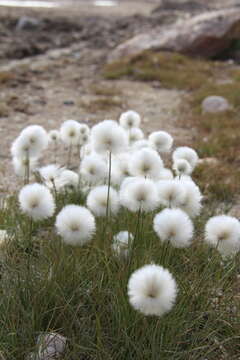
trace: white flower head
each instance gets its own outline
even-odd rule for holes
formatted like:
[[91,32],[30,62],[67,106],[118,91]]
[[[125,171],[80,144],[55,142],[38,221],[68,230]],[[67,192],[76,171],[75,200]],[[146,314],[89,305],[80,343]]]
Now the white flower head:
[[75,205],[66,205],[60,212],[57,216],[55,225],[58,233],[62,238],[65,243],[75,246],[81,246],[89,242],[92,238],[96,230],[95,218],[90,211],[86,208],[81,206]]
[[160,266],[154,264],[150,264],[143,267],[135,271],[131,276],[128,283],[128,291],[129,301],[135,310],[139,311],[145,315],[150,315],[161,316],[171,310],[175,303],[176,298],[177,294],[177,285],[175,280],[170,272],[166,269]]
[[106,152],[117,153],[123,151],[126,147],[128,142],[127,139],[127,135],[124,129],[119,126],[117,122],[110,120],[105,120],[92,127],[91,135],[91,139],[93,147],[96,152],[102,153]]
[[131,144],[135,143],[135,142],[143,139],[144,138],[144,134],[142,130],[140,128],[136,127],[130,129],[128,135],[129,139],[129,143]]
[[136,212],[140,209],[145,212],[149,212],[155,210],[159,204],[157,190],[155,185],[153,181],[148,179],[139,178],[135,179],[129,181],[122,186],[120,190],[120,201],[122,205],[132,212]]
[[193,171],[196,166],[198,162],[198,156],[195,150],[189,147],[185,146],[183,147],[179,147],[174,151],[172,156],[173,158],[173,162],[175,162],[180,159],[184,159],[187,160]]
[[113,252],[116,256],[123,257],[128,257],[130,248],[131,248],[131,244],[133,240],[133,235],[127,231],[122,231],[115,235],[114,234],[112,248]]
[[173,164],[173,170],[177,173],[175,174],[179,176],[184,175],[191,175],[193,169],[190,164],[186,159],[176,159]]
[[161,180],[156,183],[160,202],[161,205],[169,207],[179,207],[183,202],[184,204],[185,196],[185,189],[181,182],[176,180]]
[[122,127],[126,129],[137,128],[140,126],[141,120],[140,116],[137,112],[130,110],[129,111],[122,113],[120,117],[119,122]]
[[190,246],[193,235],[193,231],[194,229],[193,224],[189,217],[185,212],[180,209],[165,209],[159,213],[155,216],[153,226],[155,231],[159,237],[162,242],[169,241],[174,247],[181,248]]
[[173,144],[173,140],[172,136],[168,133],[164,131],[155,131],[157,132],[152,132],[149,136],[149,143],[153,148],[159,152],[164,152],[162,153],[169,152],[171,149]]
[[60,175],[56,181],[56,188],[59,190],[63,189],[61,188],[66,188],[66,187],[75,189],[78,187],[79,183],[79,175],[73,171],[67,169],[63,169]]
[[50,143],[57,144],[60,142],[60,132],[57,130],[52,130],[50,131],[49,131],[48,135],[49,141]]
[[67,120],[65,121],[64,121],[60,129],[60,133],[61,139],[65,145],[70,146],[79,144],[80,132],[80,124],[75,120]]
[[79,128],[79,132],[81,136],[85,135],[89,135],[90,133],[90,129],[88,125],[82,123],[78,124],[80,125]]
[[54,164],[50,164],[48,165],[47,165],[38,169],[38,171],[42,180],[45,184],[47,186],[50,188],[53,188],[56,184],[57,181],[60,177],[63,170],[64,169],[59,166],[61,165]]
[[12,156],[14,157],[27,159],[25,158],[36,158],[40,156],[42,151],[46,149],[48,145],[48,134],[42,126],[36,125],[30,125],[24,129],[13,143],[11,148]]
[[106,216],[107,208],[108,205],[108,210],[110,214],[115,215],[117,214],[120,208],[119,197],[118,192],[111,187],[110,186],[109,193],[109,200],[108,197],[108,186],[104,185],[100,186],[98,186],[91,190],[87,198],[87,205],[90,210],[97,216]]
[[29,184],[24,186],[21,190],[19,194],[19,201],[21,210],[29,216],[35,220],[42,220],[50,217],[54,214],[55,208],[55,203],[52,195],[48,188],[41,184],[35,183],[33,184]]
[[240,223],[237,218],[225,215],[218,215],[220,216],[215,216],[209,219],[205,227],[205,242],[214,247],[216,247],[223,256],[232,256],[237,253],[240,249]]
[[157,152],[151,149],[141,149],[132,154],[131,160],[129,166],[130,173],[134,176],[138,176],[147,177],[153,179],[157,179],[159,174],[163,167],[163,163],[161,158],[160,157],[157,153]]
[[115,185],[120,185],[124,179],[130,175],[129,167],[129,163],[131,158],[131,155],[128,153],[124,152],[124,153],[117,154],[113,159],[112,164],[112,170],[111,179],[111,183]]
[[81,134],[80,132],[79,139],[79,145],[83,146],[89,143],[90,139],[90,135],[86,133],[87,134]]
[[192,179],[188,180],[187,181],[185,177],[179,181],[181,185],[184,189],[184,198],[179,205],[180,208],[187,213],[190,217],[194,217],[199,215],[201,211],[202,206],[201,202],[202,200],[202,196],[201,192],[199,188],[194,182]]
[[131,148],[135,151],[140,150],[145,148],[149,148],[150,147],[149,144],[148,140],[144,139],[140,140],[138,140],[134,142],[131,146]]
[[171,170],[167,168],[162,168],[159,174],[158,175],[158,179],[156,180],[172,180],[174,178],[173,174]]
[[89,155],[84,157],[81,163],[80,170],[81,177],[82,177],[84,181],[91,185],[95,185],[99,183],[103,183],[107,176],[108,170],[106,162],[105,162],[101,156],[95,153],[93,153]]
[[38,160],[35,158],[28,158],[30,159],[23,158],[13,157],[12,161],[15,173],[19,176],[25,176],[27,173],[27,169],[29,166],[29,172],[31,172],[35,170],[37,166]]

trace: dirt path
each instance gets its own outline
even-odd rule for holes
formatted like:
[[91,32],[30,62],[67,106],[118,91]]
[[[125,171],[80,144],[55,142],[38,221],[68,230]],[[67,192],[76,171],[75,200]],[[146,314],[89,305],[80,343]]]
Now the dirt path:
[[11,143],[23,128],[30,124],[42,124],[47,130],[58,128],[63,121],[72,118],[91,125],[106,118],[117,119],[122,111],[133,109],[142,114],[144,127],[147,132],[157,129],[163,129],[170,132],[176,139],[177,143],[184,144],[191,140],[192,132],[178,124],[178,115],[183,93],[177,91],[164,89],[153,83],[141,83],[125,80],[105,81],[101,72],[109,47],[95,48],[88,42],[79,41],[71,46],[55,50],[50,50],[42,55],[19,60],[8,61],[0,66],[0,132],[1,136],[0,153],[0,193],[6,193],[16,188],[16,177],[13,172],[11,164],[10,149]]

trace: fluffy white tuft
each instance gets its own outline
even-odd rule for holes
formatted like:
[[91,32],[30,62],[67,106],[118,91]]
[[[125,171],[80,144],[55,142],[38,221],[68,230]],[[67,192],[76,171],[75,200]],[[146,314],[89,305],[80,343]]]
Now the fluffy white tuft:
[[33,184],[28,184],[22,188],[19,194],[19,201],[21,210],[29,216],[35,220],[40,220],[45,219],[51,217],[54,213],[55,207],[55,203],[52,195],[48,188],[41,184],[35,183]]
[[128,142],[127,139],[127,135],[124,129],[120,126],[119,126],[117,122],[110,120],[105,120],[99,123],[93,127],[91,133],[91,137],[92,145],[95,151],[100,153],[105,152],[117,153],[125,150]]
[[237,218],[225,215],[218,215],[220,216],[215,216],[209,219],[205,227],[205,242],[214,247],[216,247],[223,256],[232,256],[237,253],[240,249],[240,223]]
[[150,264],[143,267],[135,271],[131,276],[128,283],[128,291],[129,301],[135,310],[137,310],[146,315],[152,315],[161,316],[165,313],[169,312],[172,308],[174,306],[177,294],[177,285],[175,280],[169,271],[160,266],[154,264]]
[[100,186],[98,186],[91,190],[87,198],[87,205],[90,210],[97,216],[106,216],[107,208],[107,206],[108,205],[108,210],[110,214],[115,215],[118,213],[120,207],[119,198],[118,192],[111,187],[110,186],[109,193],[109,200],[108,204],[107,203],[108,193],[108,186],[104,185]]
[[68,188],[75,189],[78,187],[79,183],[79,175],[73,171],[67,169],[63,169],[61,173],[59,178],[56,181],[56,188],[61,190],[63,188]]
[[49,142],[55,144],[59,143],[61,138],[60,137],[60,132],[57,130],[50,130],[48,134]]
[[48,134],[42,126],[36,125],[30,125],[24,129],[13,143],[11,149],[12,156],[14,157],[27,159],[28,158],[36,158],[40,156],[42,151],[46,149],[48,145]]
[[186,175],[191,175],[191,174],[193,170],[189,162],[185,159],[177,159],[174,161],[173,168],[173,170],[177,173],[175,174],[179,176]]
[[162,160],[158,154],[157,153],[157,152],[151,149],[141,149],[132,154],[131,160],[129,166],[130,173],[134,176],[138,176],[147,177],[153,179],[157,179],[160,172],[163,168],[163,164]]
[[149,143],[156,151],[165,153],[166,152],[170,152],[171,149],[173,144],[173,140],[172,136],[168,133],[164,131],[158,131],[151,133],[149,136]]
[[131,145],[131,149],[135,151],[147,148],[149,148],[149,144],[148,140],[144,139],[140,140],[138,140]]
[[140,116],[137,112],[130,110],[129,111],[122,113],[120,117],[119,122],[122,127],[126,129],[137,128],[140,126],[141,120]]
[[165,209],[159,213],[155,216],[153,226],[155,231],[159,237],[162,242],[169,241],[174,247],[181,248],[190,246],[193,234],[194,227],[192,222],[189,217],[185,212],[180,209]]
[[55,164],[52,164],[45,166],[38,169],[38,171],[42,180],[49,188],[53,188],[55,185],[56,187],[56,183],[60,177],[63,170],[64,169],[60,167],[60,165]]
[[171,170],[167,168],[162,168],[158,175],[157,181],[158,180],[172,180],[174,178],[173,174]]
[[64,144],[68,146],[77,145],[79,144],[80,132],[80,124],[75,120],[66,120],[62,125],[60,129],[60,133],[61,139]]
[[27,168],[29,168],[29,172],[30,172],[34,171],[37,167],[38,160],[35,158],[31,158],[27,159],[25,158],[21,158],[13,157],[12,161],[15,173],[17,174],[15,175],[21,176],[23,177],[27,175]]
[[184,204],[185,196],[185,189],[181,182],[176,180],[161,180],[156,183],[160,202],[161,205],[168,207],[179,207],[183,202]]
[[185,146],[183,147],[179,147],[174,151],[172,156],[173,158],[173,163],[180,159],[184,159],[187,160],[193,171],[196,166],[198,162],[198,156],[195,150],[189,147]]
[[202,195],[199,188],[194,182],[193,180],[189,180],[183,179],[183,181],[181,177],[180,184],[183,186],[185,194],[183,200],[179,206],[182,210],[186,212],[190,217],[194,217],[199,215],[201,211],[202,206],[201,202],[202,198]]
[[90,154],[92,155],[85,156],[81,163],[80,170],[81,177],[90,185],[95,185],[99,183],[103,183],[107,177],[108,170],[106,162],[105,162],[101,156],[95,153]]
[[157,190],[155,185],[153,181],[148,179],[138,178],[127,178],[128,180],[121,186],[120,193],[120,201],[122,205],[132,212],[136,212],[141,209],[142,211],[147,212],[155,210],[159,204]]
[[144,134],[142,130],[140,128],[134,127],[135,128],[131,128],[128,133],[129,141],[130,144],[136,143],[135,142],[143,139],[144,138]]
[[81,246],[90,241],[92,238],[96,230],[95,219],[91,212],[86,208],[81,206],[75,205],[66,205],[60,212],[57,216],[55,225],[58,233],[62,238],[65,243],[75,246]]
[[131,247],[131,243],[133,240],[133,235],[127,231],[122,231],[115,235],[114,234],[112,248],[114,254],[120,257],[125,257],[125,258],[129,255],[129,251]]

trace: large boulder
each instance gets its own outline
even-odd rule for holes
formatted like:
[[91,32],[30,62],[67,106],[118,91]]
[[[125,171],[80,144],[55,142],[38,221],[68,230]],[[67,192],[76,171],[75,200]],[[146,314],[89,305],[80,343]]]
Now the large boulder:
[[215,57],[231,46],[233,39],[239,39],[240,33],[240,8],[235,8],[205,12],[188,19],[180,20],[173,24],[166,26],[162,26],[155,28],[149,32],[140,34],[118,46],[109,56],[108,61],[111,62],[117,60],[122,57],[129,56],[134,56],[145,50],[155,50],[180,52],[192,56],[199,56],[209,58]]

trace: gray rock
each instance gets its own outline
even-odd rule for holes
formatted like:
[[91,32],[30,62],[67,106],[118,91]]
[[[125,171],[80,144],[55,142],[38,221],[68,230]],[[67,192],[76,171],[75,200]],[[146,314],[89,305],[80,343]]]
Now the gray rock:
[[110,62],[117,60],[125,56],[134,56],[139,54],[145,50],[152,50],[173,51],[183,53],[192,56],[200,56],[208,58],[216,56],[231,46],[233,39],[239,38],[240,34],[240,9],[236,7],[231,9],[217,10],[204,12],[188,19],[181,19],[175,23],[167,26],[160,26],[147,33],[142,33],[121,44],[111,52],[107,61]]
[[18,21],[16,26],[16,30],[34,30],[38,28],[41,24],[41,21],[38,19],[33,17],[23,16]]
[[205,113],[207,112],[212,113],[222,112],[230,109],[231,107],[227,100],[223,97],[219,96],[209,96],[203,100],[201,107],[202,107],[202,112]]

